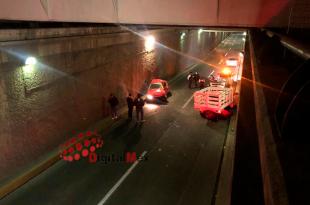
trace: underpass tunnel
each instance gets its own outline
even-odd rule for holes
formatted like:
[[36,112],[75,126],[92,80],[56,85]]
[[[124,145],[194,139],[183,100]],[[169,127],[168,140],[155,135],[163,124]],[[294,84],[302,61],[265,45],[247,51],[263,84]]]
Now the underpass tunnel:
[[[110,109],[107,101],[111,92],[120,100],[120,107],[125,106],[126,95],[131,92],[135,98],[137,93],[144,93],[152,78],[162,78],[168,80],[181,73],[194,64],[204,62],[205,56],[230,34],[229,32],[198,32],[198,29],[185,29],[167,28],[151,29],[147,32],[137,29],[133,32],[115,27],[104,27],[95,29],[84,27],[71,29],[72,36],[67,36],[68,29],[31,29],[32,35],[41,35],[39,39],[27,40],[27,30],[13,30],[11,36],[15,35],[14,40],[1,41],[1,140],[0,147],[2,154],[0,158],[1,163],[1,183],[4,184],[25,172],[48,158],[59,149],[59,145],[71,138],[74,134],[87,130],[89,126],[99,120],[110,116]],[[145,38],[152,36],[156,39],[156,43],[150,48],[146,48]],[[25,37],[19,37],[19,32],[25,32]],[[58,32],[51,37],[50,32]]]
[[[215,205],[310,204],[308,195],[310,180],[308,123],[309,109],[310,5],[308,0],[287,0],[259,1],[234,0],[154,1],[82,0],[70,1],[28,0],[21,2],[2,0],[0,11],[0,204],[124,204],[129,205],[150,204],[206,204]],[[231,89],[233,103],[223,108],[229,117],[219,118],[220,110],[205,112],[196,108],[198,94],[204,95],[209,91],[205,85]],[[138,119],[137,102],[138,94],[147,100],[151,82],[166,82],[170,90],[154,102],[145,102],[143,119]],[[133,118],[129,118],[127,97],[130,92],[134,100]],[[115,116],[109,101],[111,94],[117,97],[118,105]],[[205,82],[201,88],[195,80],[196,71]],[[227,102],[227,98],[217,103]]]
[[[24,37],[18,37],[18,29],[15,34],[15,40],[1,41],[1,48],[1,142],[1,183],[4,185],[23,175],[58,152],[60,145],[75,135],[89,129],[96,122],[110,117],[110,109],[107,101],[111,92],[119,98],[121,107],[126,105],[126,97],[129,92],[135,95],[139,93],[145,94],[151,79],[162,78],[167,80],[180,79],[189,72],[193,65],[200,64],[209,69],[206,76],[213,72],[220,72],[225,63],[224,59],[242,53],[249,57],[249,51],[245,49],[244,44],[235,42],[250,42],[244,30],[188,28],[158,27],[145,32],[145,26],[140,30],[131,26],[131,31],[116,27],[110,26],[90,31],[88,27],[82,27],[71,30],[72,36],[66,36],[67,28],[62,28],[51,38],[49,32],[58,29],[32,30],[32,35],[36,32],[42,36],[38,39],[28,40]],[[251,33],[260,75],[262,80],[259,84],[264,90],[266,96],[267,108],[272,124],[284,177],[286,183],[301,186],[302,182],[295,180],[295,173],[299,170],[308,170],[306,166],[301,165],[294,171],[290,167],[297,158],[306,163],[307,157],[300,157],[300,153],[308,154],[304,145],[307,141],[305,135],[306,127],[302,116],[307,116],[308,62],[300,56],[283,46],[280,38],[276,36],[268,37],[267,32],[253,29]],[[248,203],[260,195],[265,187],[251,188],[232,185],[235,190],[232,203],[240,204]],[[241,159],[242,164],[236,166],[235,173],[241,173],[248,159],[238,156],[243,152],[248,153],[251,144],[260,142],[253,140],[237,143],[236,148],[240,153],[235,156],[235,160]],[[301,197],[306,190],[302,188],[298,192],[288,188],[289,201],[307,200]],[[247,198],[237,194],[244,189],[252,190],[253,195],[249,194]],[[151,36],[155,39],[154,45],[147,49],[146,39]],[[134,140],[134,146],[138,146],[142,136],[139,129],[139,139]],[[235,179],[248,180],[244,176],[234,175]],[[254,172],[263,176],[258,165]],[[148,108],[151,112],[156,113],[158,108]],[[242,79],[251,82],[243,75]],[[132,144],[130,137],[126,142]],[[254,193],[254,190],[259,190],[260,194]],[[245,98],[241,92],[240,98]],[[254,158],[258,154],[252,153]],[[291,135],[297,135],[294,139]]]

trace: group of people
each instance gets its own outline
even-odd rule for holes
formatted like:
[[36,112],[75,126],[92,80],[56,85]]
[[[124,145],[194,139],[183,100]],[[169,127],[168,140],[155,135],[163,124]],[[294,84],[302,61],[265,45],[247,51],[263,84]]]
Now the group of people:
[[[133,115],[133,110],[136,106],[136,110],[137,122],[143,122],[144,120],[144,113],[143,109],[145,102],[144,98],[143,100],[141,94],[137,94],[136,98],[133,98],[131,93],[129,93],[126,99],[128,110],[128,119],[131,120]],[[200,87],[198,88],[203,89],[205,86],[205,79],[201,78],[198,72],[193,73],[192,71],[188,74],[187,79],[189,84],[188,85],[189,88],[193,88],[193,84],[195,88]],[[112,93],[111,93],[109,98],[108,101],[110,105],[111,109],[112,119],[114,120],[118,118],[119,117],[118,115],[117,108],[119,104],[118,98]],[[213,75],[211,77],[215,79]]]
[[193,84],[194,84],[194,88],[200,87],[199,88],[201,89],[205,87],[205,79],[201,78],[200,77],[199,73],[197,72],[193,73],[192,71],[188,74],[187,78],[188,82],[188,86],[191,90]]
[[[142,100],[142,95],[138,93],[135,99],[133,98],[131,93],[129,93],[126,99],[127,104],[128,108],[128,119],[131,120],[133,115],[133,110],[135,106],[136,108],[137,123],[138,122],[143,122],[144,120],[144,114],[143,109],[145,102],[143,98]],[[112,93],[111,93],[109,98],[108,101],[110,105],[111,109],[112,119],[114,120],[118,118],[117,108],[119,103],[119,102],[116,96]]]

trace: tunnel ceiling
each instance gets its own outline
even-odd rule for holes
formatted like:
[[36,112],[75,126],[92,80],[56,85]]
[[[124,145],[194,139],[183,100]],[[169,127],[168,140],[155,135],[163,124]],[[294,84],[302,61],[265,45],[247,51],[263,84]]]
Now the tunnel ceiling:
[[293,1],[285,0],[167,0],[163,1],[155,0],[22,0],[1,0],[0,15],[1,20],[49,21],[70,22],[86,22],[109,23],[140,24],[179,25],[229,26],[251,26],[255,27],[270,26],[276,26],[281,27],[289,25],[295,27],[310,27],[310,23],[308,20],[310,9],[310,1],[306,0],[297,0]]

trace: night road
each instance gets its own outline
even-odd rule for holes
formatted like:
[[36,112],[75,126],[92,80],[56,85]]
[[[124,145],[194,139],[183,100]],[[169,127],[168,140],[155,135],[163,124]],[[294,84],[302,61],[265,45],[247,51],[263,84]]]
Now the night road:
[[128,1],[114,0],[0,0],[0,205],[303,205],[310,204],[310,141],[308,128],[310,112],[310,0],[228,0],[179,0],[132,0]]
[[[173,204],[180,205],[194,204],[199,205],[211,205],[214,201],[222,159],[223,147],[225,143],[229,120],[222,120],[215,122],[208,121],[200,116],[199,112],[193,109],[193,93],[199,88],[189,89],[186,77],[187,71],[169,81],[172,96],[168,98],[169,103],[160,105],[148,104],[144,107],[146,121],[142,124],[137,124],[135,119],[128,121],[124,115],[109,128],[101,133],[104,140],[104,145],[98,152],[98,156],[120,156],[124,153],[131,152],[144,156],[144,160],[135,163],[117,162],[105,162],[101,159],[95,163],[89,163],[86,159],[70,163],[61,160],[39,175],[0,201],[1,205],[10,205],[28,204],[35,205],[44,204],[48,205],[57,204],[97,204],[118,205],[122,204],[131,205],[169,205]],[[232,33],[205,57],[206,64],[198,63],[188,67],[188,71],[198,71],[202,77],[206,78],[212,73],[216,73],[223,63],[221,58],[228,52],[237,51],[243,51],[245,40],[243,33]]]

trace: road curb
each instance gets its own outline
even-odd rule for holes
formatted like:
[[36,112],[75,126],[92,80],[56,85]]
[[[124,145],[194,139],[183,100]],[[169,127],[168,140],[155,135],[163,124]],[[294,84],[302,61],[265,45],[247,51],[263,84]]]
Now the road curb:
[[[226,139],[223,149],[224,149],[220,172],[218,183],[217,191],[215,195],[215,205],[230,205],[231,199],[232,186],[234,170],[235,147],[236,143],[236,135],[238,118],[239,108],[239,103],[240,101],[238,99],[237,104],[237,110],[235,114],[231,117],[227,132]],[[240,92],[241,88],[241,86],[240,86],[238,91],[236,88],[236,92]],[[241,81],[239,81],[238,84],[241,84]]]
[[[236,113],[233,115],[231,117],[228,128],[225,143],[223,149],[224,149],[223,154],[222,161],[220,167],[220,173],[214,198],[214,203],[212,204],[219,205],[230,205],[231,203],[232,184],[233,180],[234,168],[235,148],[236,142],[236,136],[237,126],[239,111],[239,106],[240,100],[238,99],[236,103],[237,109]],[[237,84],[235,89],[234,96],[240,96],[241,88],[241,80],[239,80]]]
[[54,164],[60,159],[59,156],[58,152],[57,151],[57,155],[52,155],[54,156],[45,161],[43,161],[31,168],[27,173],[20,175],[9,182],[0,188],[0,200],[10,193],[12,192],[24,184],[50,167]]

